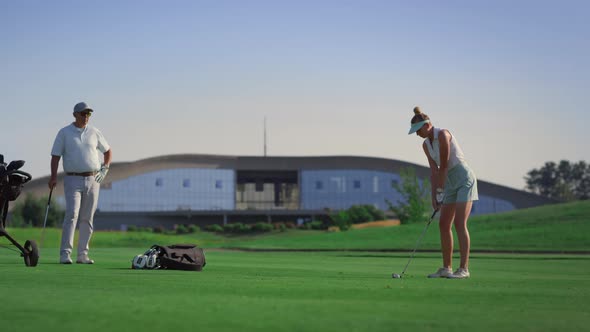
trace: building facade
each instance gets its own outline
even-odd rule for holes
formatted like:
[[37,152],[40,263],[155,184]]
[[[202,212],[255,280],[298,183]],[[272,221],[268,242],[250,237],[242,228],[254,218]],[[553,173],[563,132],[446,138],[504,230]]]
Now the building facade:
[[[327,215],[328,211],[346,209],[353,205],[372,205],[384,211],[388,209],[387,201],[396,204],[403,198],[393,187],[401,181],[400,172],[405,168],[413,168],[418,178],[429,178],[429,168],[392,159],[346,156],[322,157],[250,157],[203,155],[171,155],[146,159],[128,163],[114,163],[105,182],[101,185],[101,189],[96,218],[102,221],[105,228],[118,228],[116,224],[160,224],[170,219],[178,223],[188,217],[192,223],[225,222],[241,220],[250,217],[255,220],[283,220],[287,218],[316,218]],[[548,200],[533,194],[479,180],[478,185],[480,200],[474,203],[472,214],[495,213],[552,203]],[[63,203],[63,195],[59,184],[56,191],[57,201]]]

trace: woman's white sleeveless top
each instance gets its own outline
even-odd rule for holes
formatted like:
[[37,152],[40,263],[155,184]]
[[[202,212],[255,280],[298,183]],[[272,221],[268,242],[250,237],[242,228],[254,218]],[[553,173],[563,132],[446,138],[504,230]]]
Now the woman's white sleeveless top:
[[[449,170],[455,166],[461,163],[466,163],[463,152],[458,143],[457,139],[451,134],[449,159],[448,166]],[[431,157],[436,163],[440,168],[440,149],[438,136],[441,129],[437,128],[434,128],[434,138],[432,144],[428,138],[425,139],[425,143],[428,149],[429,153]]]

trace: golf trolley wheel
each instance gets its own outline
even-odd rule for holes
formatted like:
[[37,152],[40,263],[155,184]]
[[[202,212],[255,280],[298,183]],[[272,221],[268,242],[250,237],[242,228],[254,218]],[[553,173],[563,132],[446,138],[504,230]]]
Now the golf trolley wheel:
[[39,254],[38,246],[34,240],[28,240],[25,242],[24,249],[25,249],[24,258],[25,265],[29,267],[34,267],[38,264]]

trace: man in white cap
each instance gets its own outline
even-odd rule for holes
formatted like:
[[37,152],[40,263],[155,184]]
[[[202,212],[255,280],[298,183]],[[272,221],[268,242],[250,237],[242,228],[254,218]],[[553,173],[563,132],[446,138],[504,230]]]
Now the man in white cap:
[[[75,105],[73,114],[75,121],[58,132],[51,151],[51,175],[48,185],[51,190],[56,186],[59,161],[63,156],[64,182],[64,192],[66,204],[66,209],[63,224],[60,252],[60,264],[72,264],[71,254],[73,249],[74,235],[77,222],[80,221],[78,248],[76,263],[93,264],[93,260],[88,257],[89,244],[93,229],[93,219],[98,200],[100,184],[106,177],[112,157],[111,148],[99,130],[88,124],[93,111],[86,103],[81,102]],[[103,160],[101,164],[99,150],[103,155]]]

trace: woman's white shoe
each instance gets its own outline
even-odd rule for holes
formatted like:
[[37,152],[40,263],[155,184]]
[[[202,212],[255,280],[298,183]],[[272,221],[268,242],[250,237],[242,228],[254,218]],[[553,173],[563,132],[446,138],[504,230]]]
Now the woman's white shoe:
[[468,269],[462,268],[458,268],[455,272],[451,274],[448,278],[459,279],[469,278],[470,276]]
[[451,269],[442,267],[437,270],[437,272],[428,275],[428,278],[445,278],[449,277],[453,274]]

